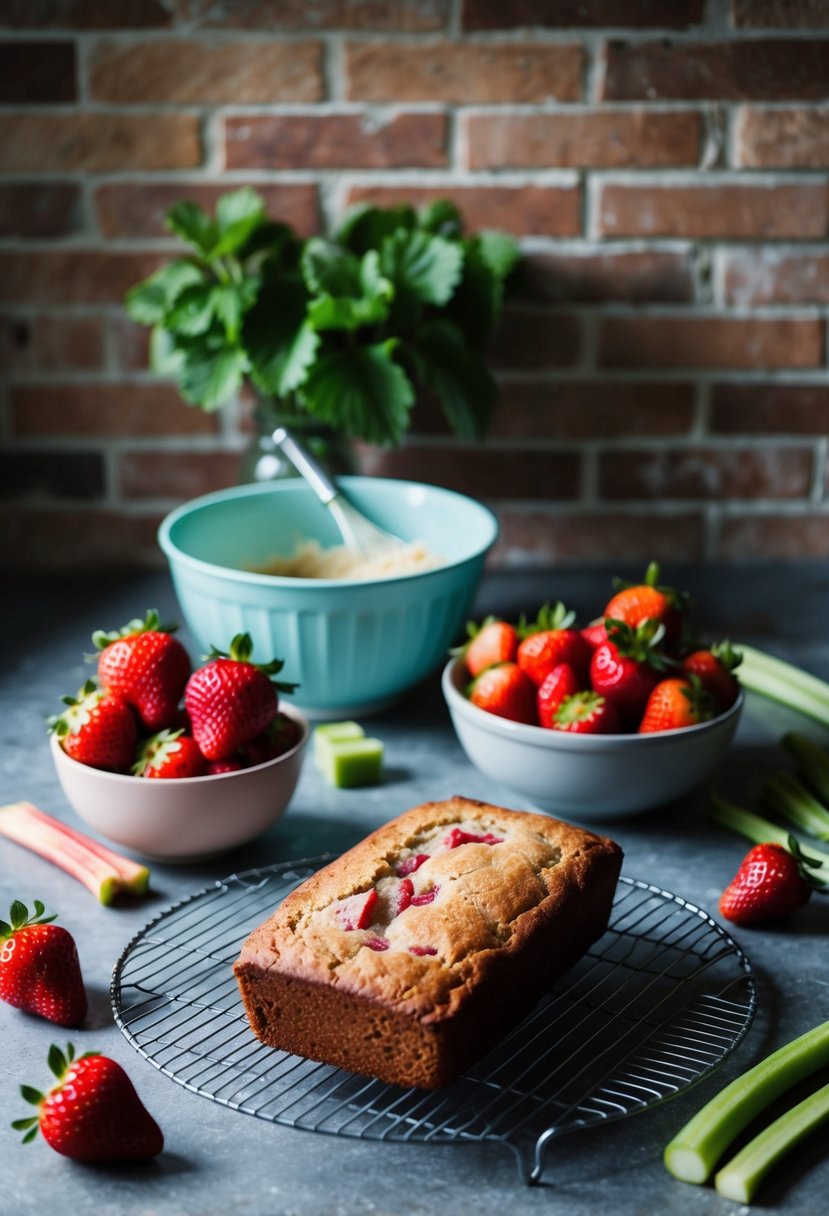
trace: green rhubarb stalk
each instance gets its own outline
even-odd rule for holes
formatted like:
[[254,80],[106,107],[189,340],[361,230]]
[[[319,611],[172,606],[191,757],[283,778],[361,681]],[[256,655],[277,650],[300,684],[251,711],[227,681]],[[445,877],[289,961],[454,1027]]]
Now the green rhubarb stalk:
[[794,759],[803,778],[825,804],[829,805],[829,754],[818,744],[799,733],[789,732],[782,738],[782,745]]
[[740,644],[739,649],[743,656],[739,674],[740,682],[745,688],[756,692],[817,720],[829,728],[829,684],[786,661],[767,654],[748,645]]
[[796,776],[786,771],[774,775],[764,783],[762,794],[763,799],[770,809],[809,835],[825,841],[829,841],[829,811],[810,792]]
[[146,893],[149,882],[149,869],[127,859],[40,811],[30,803],[19,802],[0,807],[0,833],[63,869],[89,889],[103,905],[111,905],[118,895],[125,893],[138,895]]
[[[790,849],[794,838],[789,831],[744,808],[730,802],[715,793],[711,799],[709,818],[717,825],[734,831],[754,844],[775,843]],[[823,881],[829,881],[829,853],[810,845],[805,847],[798,841],[794,842],[804,861],[812,868],[815,875]]]
[[829,1083],[786,1112],[761,1132],[715,1175],[715,1188],[720,1195],[739,1203],[750,1203],[764,1177],[779,1160],[809,1134],[829,1119]]
[[829,1020],[782,1047],[737,1078],[711,1099],[673,1138],[664,1150],[664,1162],[669,1172],[679,1180],[696,1184],[705,1182],[724,1153],[744,1128],[774,1101],[798,1083],[829,1063]]

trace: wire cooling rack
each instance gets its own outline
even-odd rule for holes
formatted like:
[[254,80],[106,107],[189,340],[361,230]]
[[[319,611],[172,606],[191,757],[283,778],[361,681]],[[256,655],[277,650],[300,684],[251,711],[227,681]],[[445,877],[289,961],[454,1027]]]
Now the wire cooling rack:
[[190,1090],[235,1109],[290,1127],[355,1138],[430,1143],[497,1141],[513,1150],[523,1182],[540,1182],[547,1145],[559,1135],[634,1114],[684,1090],[722,1062],[747,1033],[756,1008],[756,986],[748,959],[730,936],[700,909],[657,887],[622,876],[607,932],[511,1033],[448,1090],[428,1092],[397,1088],[264,1046],[250,1032],[231,967],[248,932],[268,916],[287,893],[331,858],[323,857],[235,874],[176,904],[150,922],[128,945],[115,966],[110,995],[117,1023],[130,1042],[161,1071]]

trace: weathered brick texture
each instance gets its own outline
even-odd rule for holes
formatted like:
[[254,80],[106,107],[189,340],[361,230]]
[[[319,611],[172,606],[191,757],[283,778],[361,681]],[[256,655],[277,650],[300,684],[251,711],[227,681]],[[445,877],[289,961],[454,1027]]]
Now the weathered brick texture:
[[165,511],[184,499],[234,482],[253,431],[253,394],[248,386],[225,410],[208,415],[184,403],[174,383],[149,370],[149,334],[122,307],[125,292],[181,249],[164,220],[171,205],[186,197],[211,211],[226,189],[250,184],[262,193],[268,213],[305,236],[330,232],[351,205],[456,200],[468,231],[499,228],[518,238],[523,258],[509,286],[503,318],[484,352],[499,392],[489,434],[480,445],[457,439],[434,396],[423,394],[412,409],[411,431],[400,450],[356,446],[365,472],[437,482],[483,498],[497,511],[502,531],[490,561],[511,566],[609,560],[829,558],[829,2],[813,0],[260,0],[5,0],[0,9],[0,370],[0,561],[74,566],[82,561],[162,563],[155,530]]

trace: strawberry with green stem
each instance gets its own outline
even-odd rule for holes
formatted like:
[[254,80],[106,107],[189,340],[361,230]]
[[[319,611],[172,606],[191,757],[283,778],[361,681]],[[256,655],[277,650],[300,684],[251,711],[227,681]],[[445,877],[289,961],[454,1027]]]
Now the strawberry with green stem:
[[684,615],[690,601],[686,592],[659,583],[660,567],[656,562],[651,561],[641,582],[631,583],[617,579],[613,581],[618,589],[605,606],[603,616],[626,624],[635,629],[649,619],[663,626],[665,642],[670,648],[679,642],[682,632]]
[[207,770],[207,762],[194,738],[184,734],[182,730],[171,730],[165,729],[148,738],[140,748],[138,759],[132,769],[134,775],[147,779],[176,779],[203,776]]
[[85,1019],[87,1012],[87,998],[75,941],[67,930],[53,923],[56,917],[44,915],[45,907],[41,901],[35,899],[33,915],[21,901],[15,900],[10,907],[9,922],[0,919],[0,998],[25,1012],[37,1015],[64,1027],[76,1027]]
[[682,660],[682,668],[685,673],[696,676],[707,691],[722,710],[729,708],[737,699],[740,689],[737,677],[733,674],[742,661],[742,655],[734,649],[729,641],[725,640],[706,648],[696,648]]
[[522,639],[518,647],[516,661],[521,668],[539,688],[552,670],[561,663],[566,663],[573,668],[580,679],[587,679],[592,650],[580,631],[572,626],[576,615],[559,602],[551,607],[548,602],[540,610],[536,621],[529,625],[522,624],[519,629]]
[[617,734],[621,728],[618,714],[614,705],[611,701],[592,690],[583,690],[564,698],[551,716],[551,727],[555,730],[576,734]]
[[155,732],[174,726],[181,697],[191,670],[190,658],[182,644],[171,635],[177,626],[161,626],[157,611],[149,610],[144,620],[134,619],[118,631],[106,632],[98,629],[91,638],[101,652],[98,658],[98,678],[102,687],[120,695],[135,709],[145,730]]
[[666,663],[661,647],[664,636],[664,626],[651,617],[635,627],[609,617],[606,622],[608,640],[595,649],[590,664],[590,682],[593,690],[613,702],[623,722],[638,724],[652,690],[661,679]]
[[119,694],[97,688],[94,681],[88,679],[75,697],[65,696],[61,699],[67,707],[62,714],[49,718],[49,726],[56,736],[67,755],[85,765],[110,771],[124,773],[129,771],[134,760],[138,736],[138,730],[133,710],[126,700]]
[[809,871],[819,868],[822,863],[804,854],[795,837],[789,835],[787,848],[776,842],[766,842],[754,845],[745,856],[736,874],[723,893],[719,902],[720,914],[742,927],[784,919],[805,906],[814,891],[828,892],[829,886]]
[[582,690],[582,686],[573,667],[566,663],[560,663],[550,672],[537,690],[537,712],[539,724],[546,728],[552,728],[554,715],[564,699]]
[[714,715],[715,703],[696,675],[690,677],[678,676],[660,680],[649,695],[637,733],[649,733],[686,728],[708,720]]
[[519,637],[516,628],[510,623],[490,615],[479,626],[473,622],[467,622],[468,641],[463,645],[453,649],[450,653],[456,657],[462,657],[470,676],[475,677],[488,667],[514,660],[518,649]]
[[11,1127],[24,1133],[23,1144],[35,1139],[39,1129],[48,1144],[57,1152],[76,1161],[99,1162],[146,1160],[161,1152],[164,1144],[163,1133],[142,1102],[125,1070],[117,1062],[94,1051],[87,1052],[76,1058],[72,1044],[68,1044],[65,1053],[53,1044],[48,1053],[48,1064],[58,1082],[45,1094],[27,1085],[20,1086],[22,1097],[37,1108],[37,1114],[13,1120]]
[[276,681],[272,678],[282,670],[283,661],[275,659],[266,664],[252,663],[253,642],[249,634],[244,633],[234,636],[227,652],[212,649],[205,664],[191,674],[184,691],[185,707],[191,721],[193,736],[207,761],[231,759],[238,750],[269,728],[278,710],[278,692],[293,692],[298,685]]

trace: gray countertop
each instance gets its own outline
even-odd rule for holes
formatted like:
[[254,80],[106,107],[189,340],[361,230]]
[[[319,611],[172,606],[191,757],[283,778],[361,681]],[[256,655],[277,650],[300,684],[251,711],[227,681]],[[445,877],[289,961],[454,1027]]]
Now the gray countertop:
[[[527,805],[491,785],[468,763],[452,731],[435,674],[370,725],[386,746],[386,781],[376,789],[342,791],[326,786],[308,756],[297,792],[284,818],[261,839],[224,857],[190,867],[154,865],[152,899],[129,908],[104,909],[72,878],[0,837],[0,904],[41,897],[77,939],[91,1004],[88,1022],[70,1036],[48,1023],[0,1005],[4,1049],[0,1058],[0,1215],[31,1216],[55,1206],[79,1216],[105,1211],[143,1216],[386,1214],[549,1212],[570,1216],[612,1210],[622,1216],[679,1211],[690,1214],[738,1212],[739,1206],[719,1198],[710,1187],[688,1187],[671,1180],[660,1161],[663,1145],[710,1095],[766,1053],[829,1016],[829,899],[814,898],[787,926],[733,932],[753,964],[758,983],[758,1012],[748,1036],[723,1065],[691,1090],[638,1115],[568,1136],[549,1150],[541,1186],[522,1184],[511,1152],[499,1145],[381,1143],[315,1134],[268,1123],[217,1104],[176,1084],[137,1054],[113,1021],[108,989],[113,965],[132,936],[164,907],[224,876],[253,866],[343,850],[383,821],[422,801],[460,793],[521,808]],[[154,606],[169,620],[180,615],[165,573],[126,573],[6,578],[0,646],[2,751],[0,755],[0,804],[24,798],[80,827],[61,794],[49,755],[43,720],[58,708],[58,697],[81,686],[93,628],[112,628]],[[82,1049],[96,1048],[122,1062],[166,1134],[165,1152],[154,1163],[128,1168],[78,1166],[53,1153],[41,1140],[21,1147],[7,1124],[28,1110],[17,1092],[20,1082],[45,1086],[47,1046],[71,1038]],[[815,566],[680,567],[665,574],[692,591],[699,603],[698,620],[709,634],[761,645],[829,679],[829,568]],[[668,808],[613,824],[612,833],[625,850],[624,874],[661,885],[717,917],[717,896],[733,874],[748,844],[706,823],[705,789]],[[716,778],[719,789],[746,805],[754,800],[763,776],[781,763],[778,740],[792,726],[820,738],[820,727],[750,694],[732,751]],[[491,574],[480,589],[475,615],[493,611],[516,617],[547,599],[563,599],[586,619],[606,597],[611,571],[591,568],[577,571]],[[819,1133],[776,1170],[759,1196],[762,1208],[812,1216],[824,1208],[829,1179],[825,1140]]]

